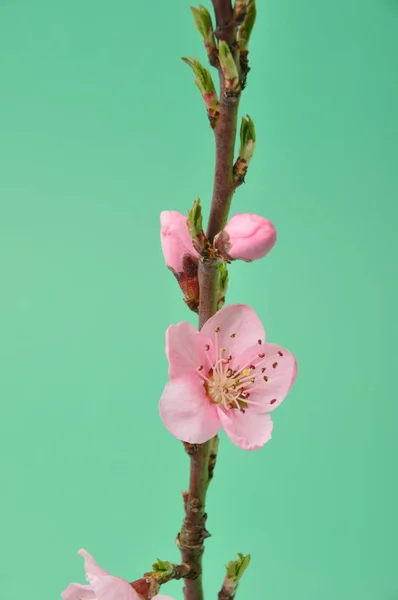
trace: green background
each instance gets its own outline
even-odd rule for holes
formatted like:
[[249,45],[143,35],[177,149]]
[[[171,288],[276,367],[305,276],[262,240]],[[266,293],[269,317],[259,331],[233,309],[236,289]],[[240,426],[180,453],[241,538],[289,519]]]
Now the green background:
[[[0,587],[3,600],[55,600],[70,580],[85,580],[77,550],[84,546],[107,569],[132,581],[149,568],[154,559],[179,560],[174,541],[182,516],[180,490],[186,486],[188,462],[179,443],[166,432],[158,418],[157,403],[167,376],[163,334],[168,324],[190,318],[171,274],[164,268],[159,241],[159,212],[164,209],[186,210],[199,194],[207,211],[211,194],[214,150],[201,99],[181,55],[204,56],[186,1],[86,0],[0,0],[0,365],[0,524]],[[215,598],[222,581],[224,564],[238,552],[251,552],[253,559],[238,597],[280,600],[393,600],[398,598],[397,561],[397,372],[398,3],[393,0],[270,0],[260,4],[252,54],[252,71],[240,108],[255,120],[259,143],[246,183],[234,198],[233,211],[259,212],[274,221],[279,233],[279,244],[263,262],[232,265],[229,301],[251,304],[264,321],[270,340],[290,348],[298,356],[299,374],[295,387],[275,416],[274,439],[261,451],[246,454],[222,437],[219,461],[208,504],[210,537],[205,556],[207,598]],[[163,590],[181,600],[180,584],[172,584]]]

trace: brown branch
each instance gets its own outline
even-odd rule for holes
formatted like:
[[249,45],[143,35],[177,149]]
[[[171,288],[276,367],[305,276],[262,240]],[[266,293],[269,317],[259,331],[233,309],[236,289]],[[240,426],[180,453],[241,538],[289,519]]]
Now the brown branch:
[[218,39],[222,39],[228,42],[232,41],[235,29],[235,25],[233,21],[233,10],[231,0],[212,0],[214,10],[216,18],[216,22],[217,26],[215,32],[215,34]]
[[[224,81],[221,82],[220,116],[215,130],[216,150],[216,160],[214,182],[213,194],[207,233],[208,239],[212,242],[214,237],[226,224],[232,198],[234,187],[234,178],[233,171],[234,151],[237,127],[237,117],[239,100],[239,96],[226,96],[224,88]],[[202,288],[200,294],[202,301]],[[206,295],[206,289],[204,291]]]
[[177,538],[177,544],[181,551],[182,561],[190,566],[189,578],[185,579],[184,594],[186,600],[203,600],[203,594],[201,574],[202,570],[202,557],[204,549],[204,541],[209,535],[206,528],[205,498],[208,480],[208,469],[210,446],[210,442],[201,445],[185,444],[185,448],[190,457],[190,473],[189,496],[184,498],[185,516],[181,530]]
[[[217,453],[217,444],[212,440],[204,444],[183,444],[190,458],[190,481],[188,494],[183,493],[185,516],[181,530],[177,538],[177,543],[181,551],[182,562],[190,567],[189,575],[185,579],[184,594],[185,600],[203,600],[202,573],[202,557],[204,549],[204,540],[210,535],[206,529],[205,501],[208,484],[213,475]],[[220,82],[220,114],[215,128],[216,158],[213,194],[207,231],[207,237],[211,243],[214,237],[226,224],[234,188],[233,166],[239,98],[239,94],[226,95],[223,75],[219,68]],[[210,317],[216,313],[219,293],[219,269],[215,263],[201,261],[199,265],[199,283],[200,293],[199,316],[199,329],[203,326]],[[226,40],[232,47],[236,38],[236,25],[233,21],[233,12],[231,0],[212,0],[216,19],[216,37]]]

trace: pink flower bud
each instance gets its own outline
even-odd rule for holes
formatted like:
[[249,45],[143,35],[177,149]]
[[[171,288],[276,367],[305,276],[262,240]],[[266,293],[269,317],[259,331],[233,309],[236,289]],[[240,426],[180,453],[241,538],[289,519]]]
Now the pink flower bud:
[[199,304],[199,291],[198,274],[199,254],[194,248],[187,224],[187,217],[177,211],[163,211],[160,216],[161,226],[161,243],[164,256],[167,267],[173,272],[184,295],[184,301],[192,311],[197,312]]
[[160,216],[161,228],[161,243],[164,256],[167,267],[178,273],[183,272],[183,257],[188,254],[196,259],[198,258],[198,254],[193,247],[192,240],[187,227],[187,217],[178,211],[163,211]]
[[254,214],[240,213],[231,218],[224,229],[215,237],[215,245],[222,256],[228,260],[235,260],[239,259],[248,262],[264,257],[272,248],[276,241],[276,231],[274,225],[264,217]]

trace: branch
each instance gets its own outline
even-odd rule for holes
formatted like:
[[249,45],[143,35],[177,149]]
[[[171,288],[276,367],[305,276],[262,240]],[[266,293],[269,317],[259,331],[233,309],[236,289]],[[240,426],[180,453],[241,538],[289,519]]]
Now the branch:
[[233,10],[231,0],[212,0],[212,2],[216,18],[216,22],[217,26],[215,33],[216,37],[225,41],[230,42],[232,41],[235,29],[235,25],[233,19]]
[[[181,551],[182,562],[189,566],[190,574],[185,580],[184,592],[185,600],[203,600],[202,573],[202,557],[204,550],[204,540],[210,535],[206,529],[205,501],[208,484],[213,475],[217,453],[217,443],[212,440],[204,444],[184,444],[186,451],[190,457],[190,481],[188,494],[183,493],[185,512],[185,516],[180,533],[177,538],[177,543]],[[221,231],[226,223],[234,190],[234,176],[233,172],[234,150],[237,127],[237,117],[240,92],[230,93],[226,88],[226,81],[221,67],[219,71],[220,83],[220,113],[215,127],[216,159],[213,194],[207,231],[207,237],[211,243],[215,235]],[[199,329],[201,329],[208,319],[216,313],[219,296],[219,267],[215,262],[200,261],[198,274],[200,291],[199,318]],[[236,41],[236,25],[234,21],[231,0],[212,0],[216,19],[216,37],[226,41],[231,47]]]
[[208,470],[210,447],[210,442],[200,445],[184,443],[186,451],[190,457],[190,477],[189,494],[183,493],[185,512],[185,517],[176,541],[181,551],[182,561],[190,567],[189,578],[185,579],[184,594],[186,600],[203,600],[203,594],[201,574],[202,570],[202,557],[204,549],[204,540],[210,535],[206,529],[205,497],[209,476]]

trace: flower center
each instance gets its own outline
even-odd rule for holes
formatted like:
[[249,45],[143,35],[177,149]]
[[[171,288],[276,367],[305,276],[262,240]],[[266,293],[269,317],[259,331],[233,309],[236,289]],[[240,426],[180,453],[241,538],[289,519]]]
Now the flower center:
[[[238,410],[244,413],[249,406],[259,404],[250,399],[250,394],[258,385],[258,379],[269,380],[265,373],[265,367],[260,368],[266,353],[259,352],[243,365],[234,369],[230,366],[233,364],[233,356],[227,352],[226,348],[218,348],[217,334],[220,331],[217,328],[215,340],[216,361],[213,365],[208,356],[209,369],[205,369],[204,365],[200,365],[197,370],[198,374],[202,377],[207,396],[212,403],[220,406],[227,410],[231,409]],[[206,353],[209,351],[210,347],[206,344],[205,349]],[[262,341],[258,340],[260,346]],[[230,335],[234,338],[235,334]]]

